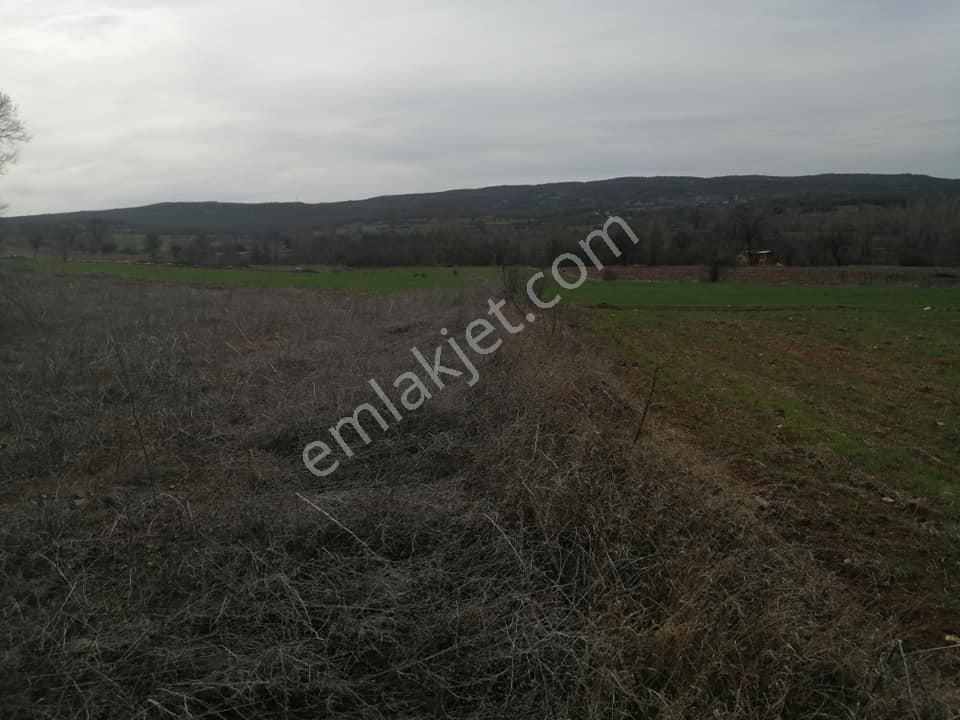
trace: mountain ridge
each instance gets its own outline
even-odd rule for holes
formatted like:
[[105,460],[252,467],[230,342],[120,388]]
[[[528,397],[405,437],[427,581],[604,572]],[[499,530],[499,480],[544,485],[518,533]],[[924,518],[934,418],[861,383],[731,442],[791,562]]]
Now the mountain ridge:
[[629,215],[651,209],[744,202],[799,205],[886,204],[945,195],[960,195],[960,179],[940,178],[919,174],[826,173],[800,176],[732,175],[711,177],[681,176],[632,176],[595,180],[458,188],[433,192],[381,195],[355,200],[313,203],[279,201],[251,203],[215,201],[168,201],[133,207],[16,216],[3,219],[2,223],[23,227],[40,224],[82,222],[98,216],[111,224],[139,231],[175,232],[244,232],[289,231],[356,223],[397,222],[464,217],[488,217],[530,221],[588,219],[605,213]]

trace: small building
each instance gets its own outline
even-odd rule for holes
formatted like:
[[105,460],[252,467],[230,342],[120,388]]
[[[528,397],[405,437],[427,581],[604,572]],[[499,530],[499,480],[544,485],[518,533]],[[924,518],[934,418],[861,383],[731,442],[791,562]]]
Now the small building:
[[775,255],[772,250],[743,250],[737,256],[737,264],[744,266],[775,266],[777,263]]

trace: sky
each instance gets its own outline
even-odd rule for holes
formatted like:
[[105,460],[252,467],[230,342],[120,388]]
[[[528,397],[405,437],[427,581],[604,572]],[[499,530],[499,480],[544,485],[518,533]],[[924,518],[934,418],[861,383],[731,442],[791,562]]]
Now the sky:
[[0,196],[10,215],[132,206],[174,200],[321,202],[454,188],[645,175],[806,174],[824,172],[912,172],[960,178],[960,3],[955,0],[681,0],[646,1],[440,0],[0,0],[0,89],[13,97],[33,138],[0,181]]

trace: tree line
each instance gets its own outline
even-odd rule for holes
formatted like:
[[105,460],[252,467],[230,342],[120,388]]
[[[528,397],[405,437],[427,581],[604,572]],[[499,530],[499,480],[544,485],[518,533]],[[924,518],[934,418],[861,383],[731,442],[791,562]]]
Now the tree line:
[[[118,252],[144,256],[155,261],[211,266],[319,264],[357,266],[422,265],[539,265],[571,250],[595,225],[554,222],[517,222],[489,218],[433,221],[398,225],[382,224],[310,229],[297,232],[266,232],[250,235],[205,233],[189,236],[162,236],[156,233],[132,234],[129,229],[113,228],[100,217],[81,223],[63,223],[29,227],[22,238],[36,257],[41,250],[66,260],[77,255],[110,255]],[[620,258],[608,253],[604,263],[630,265],[725,265],[734,263],[739,254],[768,249],[784,265],[842,265],[863,264],[945,266],[960,265],[960,200],[934,199],[889,206],[854,206],[814,209],[748,205],[668,209],[625,216],[641,242],[622,242]]]

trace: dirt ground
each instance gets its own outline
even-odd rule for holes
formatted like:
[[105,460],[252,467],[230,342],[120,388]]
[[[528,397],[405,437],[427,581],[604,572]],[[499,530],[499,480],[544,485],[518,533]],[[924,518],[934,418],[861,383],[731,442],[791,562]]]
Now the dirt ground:
[[951,717],[957,669],[950,655],[897,643],[900,630],[889,616],[865,608],[801,548],[779,537],[727,471],[663,418],[651,418],[637,438],[644,399],[617,379],[612,362],[566,326],[537,325],[511,339],[481,367],[477,387],[451,386],[371,443],[327,481],[310,476],[301,462],[302,446],[372,395],[365,381],[412,369],[408,348],[437,346],[439,327],[459,328],[483,314],[490,289],[386,295],[188,288],[97,277],[36,275],[6,279],[0,371],[0,716],[14,718],[176,718],[578,717],[850,718]]

